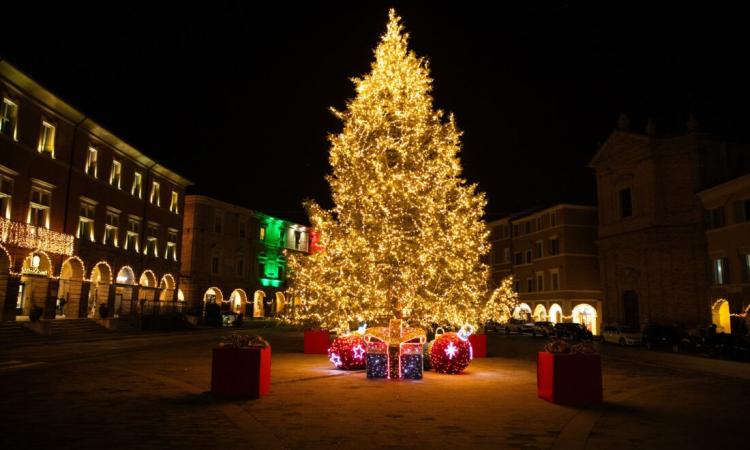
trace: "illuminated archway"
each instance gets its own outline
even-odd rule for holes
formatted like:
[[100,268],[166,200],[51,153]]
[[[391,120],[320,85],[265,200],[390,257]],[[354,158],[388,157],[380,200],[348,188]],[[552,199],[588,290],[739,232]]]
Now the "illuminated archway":
[[30,253],[24,260],[22,266],[22,274],[34,274],[43,275],[51,277],[53,276],[52,265],[50,257],[46,252],[37,250]]
[[148,269],[144,270],[139,280],[139,284],[144,287],[157,288],[157,280],[156,276],[152,270]]
[[180,289],[178,289],[177,294],[177,300],[180,302],[185,302],[185,297],[183,291]]
[[716,327],[716,333],[731,333],[731,319],[729,306],[729,302],[725,299],[719,299],[712,305],[712,322]]
[[115,280],[117,284],[122,284],[133,285],[137,284],[135,278],[135,274],[133,270],[130,266],[123,266],[118,272]]
[[276,304],[275,307],[275,311],[277,314],[283,312],[285,307],[285,303],[286,301],[285,296],[282,291],[278,291],[275,295]]
[[74,318],[79,316],[79,310],[81,302],[81,297],[85,268],[82,260],[75,255],[66,259],[61,267],[60,280],[58,292],[59,298],[65,299],[65,304],[61,307],[59,312],[66,317]]
[[243,289],[235,289],[230,295],[230,303],[232,311],[239,313],[244,313],[244,307],[247,302],[247,295]]
[[[10,272],[11,267],[12,267],[10,254],[8,252],[1,244],[0,246],[0,296],[5,296],[7,292],[8,286],[8,280]],[[5,299],[6,302],[11,302],[14,300],[10,297]]]
[[597,313],[594,307],[585,303],[577,305],[573,308],[572,315],[573,322],[583,324],[593,335],[598,335],[597,318]]
[[555,323],[562,323],[563,320],[562,309],[560,305],[556,303],[550,306],[548,316],[549,321]]
[[221,291],[218,287],[209,287],[205,292],[203,298],[204,303],[208,304],[209,303],[215,303],[220,304],[223,300],[223,295]]
[[256,290],[254,293],[253,310],[253,317],[261,318],[264,317],[264,306],[263,302],[266,295],[264,291],[260,290]]
[[109,287],[113,282],[111,266],[105,261],[99,261],[92,269],[90,277],[91,284],[89,289],[88,308],[87,313],[88,317],[98,317],[98,313],[97,308],[102,304],[107,304],[109,297]]
[[172,301],[176,284],[174,278],[171,274],[167,273],[168,274],[163,275],[160,281],[159,286],[161,290],[159,299],[162,301]]
[[535,308],[534,310],[533,317],[535,321],[547,321],[547,312],[546,307],[542,304],[538,304]]
[[527,321],[531,321],[532,315],[532,311],[529,305],[525,303],[521,303],[513,310],[513,318],[522,320]]

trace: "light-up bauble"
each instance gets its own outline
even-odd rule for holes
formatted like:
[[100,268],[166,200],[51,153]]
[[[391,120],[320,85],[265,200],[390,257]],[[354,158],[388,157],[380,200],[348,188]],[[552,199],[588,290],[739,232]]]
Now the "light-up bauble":
[[473,354],[471,345],[468,339],[463,339],[459,334],[452,332],[448,332],[437,336],[431,345],[430,354],[430,359],[432,367],[437,373],[456,374],[461,373],[470,363],[473,358]]
[[329,361],[337,368],[348,370],[364,369],[366,364],[366,345],[362,336],[358,334],[351,334],[335,338],[328,350]]

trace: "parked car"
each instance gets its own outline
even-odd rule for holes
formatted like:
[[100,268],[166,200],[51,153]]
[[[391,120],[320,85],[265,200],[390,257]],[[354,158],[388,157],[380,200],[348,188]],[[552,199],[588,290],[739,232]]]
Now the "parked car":
[[484,327],[485,333],[495,333],[504,332],[506,327],[506,325],[491,320],[486,323],[485,323]]
[[632,328],[617,326],[605,326],[602,331],[602,339],[604,342],[618,344],[622,346],[626,346],[639,345],[641,342],[642,334],[638,331]]
[[535,336],[540,335],[546,337],[553,335],[555,330],[555,325],[553,322],[545,321],[536,321],[532,330],[532,335]]
[[555,337],[567,340],[593,340],[593,335],[584,325],[577,323],[557,323],[555,326]]
[[221,313],[222,319],[222,327],[238,327],[242,326],[243,320],[243,315],[235,312],[229,311],[225,311]]
[[528,332],[530,333],[534,323],[525,322],[527,321],[520,319],[511,318],[506,325],[505,330],[506,334],[510,334],[512,332],[518,333],[520,334]]
[[650,324],[645,327],[642,334],[642,343],[649,349],[668,349],[674,352],[686,351],[695,348],[687,332],[679,326]]

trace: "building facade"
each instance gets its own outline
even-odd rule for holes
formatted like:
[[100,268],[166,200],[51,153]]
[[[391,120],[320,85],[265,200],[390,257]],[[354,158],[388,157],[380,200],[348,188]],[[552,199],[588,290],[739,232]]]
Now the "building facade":
[[746,171],[750,160],[744,148],[713,140],[696,131],[697,125],[692,119],[687,134],[677,136],[657,137],[652,126],[643,134],[630,131],[625,117],[599,150],[589,165],[596,171],[598,195],[599,225],[598,241],[602,282],[605,295],[605,321],[639,328],[648,323],[682,324],[687,327],[707,325],[711,320],[712,305],[716,300],[711,292],[711,270],[705,223],[705,212],[697,193],[733,178]]
[[[750,173],[697,193],[706,212],[706,236],[708,255],[711,273],[708,294],[711,305],[712,322],[717,325],[717,332],[732,332],[731,314],[747,317],[750,306]],[[742,324],[735,323],[735,327]]]
[[311,246],[311,230],[307,227],[201,195],[187,195],[185,203],[185,219],[182,240],[182,258],[181,285],[194,313],[199,315],[207,303],[219,303],[223,310],[231,310],[249,317],[263,317],[275,315],[294,305],[286,285],[286,259],[289,251],[309,253]]
[[189,181],[151,159],[61,100],[3,60],[0,64],[0,225],[0,308],[3,320],[14,320],[19,316],[27,316],[32,309],[42,308],[46,319],[92,317],[99,316],[99,306],[106,304],[109,316],[127,314],[137,300],[174,301],[178,299],[179,250],[185,189]]
[[597,214],[594,207],[560,204],[545,209],[513,215],[490,223],[491,241],[490,264],[493,282],[497,286],[503,278],[513,275],[520,303],[512,315],[529,320],[558,322],[571,321],[584,324],[593,334],[599,334],[601,326],[602,302],[596,244]]

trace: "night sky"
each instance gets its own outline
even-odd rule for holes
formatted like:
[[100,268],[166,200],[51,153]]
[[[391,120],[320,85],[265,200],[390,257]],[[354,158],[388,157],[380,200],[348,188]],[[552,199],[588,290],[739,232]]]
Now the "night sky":
[[624,1],[606,8],[597,2],[520,2],[514,6],[486,6],[491,2],[372,2],[297,4],[290,2],[177,3],[170,7],[127,2],[118,7],[101,2],[85,6],[57,5],[21,10],[3,5],[0,27],[0,56],[143,152],[196,183],[192,190],[292,220],[306,221],[300,202],[308,196],[330,206],[330,192],[323,176],[329,172],[327,134],[341,128],[327,107],[341,108],[354,93],[349,77],[366,74],[392,5],[403,18],[415,52],[430,59],[436,106],[455,114],[463,135],[464,176],[488,194],[487,218],[560,201],[595,204],[595,183],[588,161],[615,126],[620,111],[630,114],[633,130],[642,131],[649,116],[654,119],[658,134],[683,133],[689,113],[694,113],[704,129],[725,140],[747,142],[750,111],[749,35],[746,16],[740,9],[696,8],[684,2],[670,8]]

